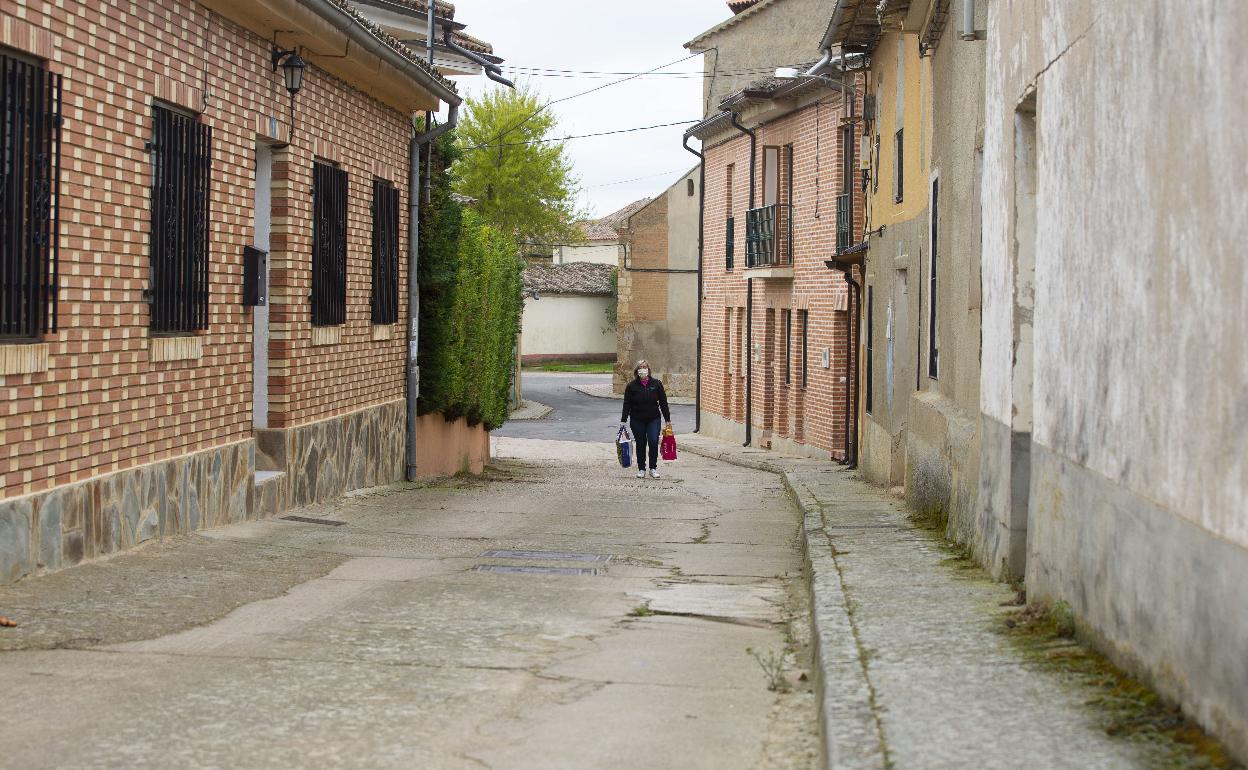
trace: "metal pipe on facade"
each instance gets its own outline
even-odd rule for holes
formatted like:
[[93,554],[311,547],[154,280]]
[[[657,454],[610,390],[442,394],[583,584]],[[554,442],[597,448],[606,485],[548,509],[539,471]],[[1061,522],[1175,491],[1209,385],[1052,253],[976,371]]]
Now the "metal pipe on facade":
[[486,77],[501,84],[514,89],[515,83],[501,76],[502,70],[499,66],[480,55],[456,43],[452,40],[450,28],[444,28],[443,41],[447,47],[481,66]]
[[702,347],[703,273],[704,219],[704,198],[705,164],[703,153],[688,146],[689,135],[683,136],[682,147],[699,158],[698,242],[697,253],[697,298],[695,351],[695,433],[700,432],[700,406]]
[[975,29],[975,4],[974,0],[963,0],[963,29],[960,38],[964,40],[972,41],[978,39]]
[[[745,437],[744,446],[749,446],[752,442],[752,313],[753,296],[752,278],[747,278],[746,341],[745,425]],[[756,133],[740,123],[737,113],[733,112],[730,116],[731,125],[750,137],[750,152],[748,209],[754,209],[755,198]],[[748,242],[748,213],[747,215],[747,246]],[[748,266],[748,247],[747,249],[747,268]]]

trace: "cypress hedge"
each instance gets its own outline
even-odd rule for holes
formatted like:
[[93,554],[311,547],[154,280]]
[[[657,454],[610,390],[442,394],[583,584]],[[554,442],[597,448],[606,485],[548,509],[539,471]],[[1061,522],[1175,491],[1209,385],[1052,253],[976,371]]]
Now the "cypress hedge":
[[421,373],[418,413],[441,413],[449,422],[464,416],[470,425],[483,424],[488,431],[501,426],[507,418],[510,386],[515,364],[515,349],[522,309],[522,264],[516,243],[484,222],[479,214],[452,197],[447,169],[455,158],[454,140],[447,135],[436,146],[430,203],[422,205],[418,273],[420,288],[420,327],[418,357]]

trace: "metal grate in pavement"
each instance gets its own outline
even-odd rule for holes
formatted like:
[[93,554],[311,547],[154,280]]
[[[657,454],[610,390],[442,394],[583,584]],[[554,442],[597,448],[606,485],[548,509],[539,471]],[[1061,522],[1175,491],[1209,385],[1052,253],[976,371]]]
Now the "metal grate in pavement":
[[601,562],[608,562],[614,557],[609,554],[601,554],[570,552],[552,551],[521,550],[501,549],[497,550],[487,550],[481,554],[481,558],[509,558],[531,560]]
[[473,567],[473,571],[500,573],[529,574],[592,576],[598,574],[598,570],[593,568],[548,567],[536,566],[490,565],[478,565]]

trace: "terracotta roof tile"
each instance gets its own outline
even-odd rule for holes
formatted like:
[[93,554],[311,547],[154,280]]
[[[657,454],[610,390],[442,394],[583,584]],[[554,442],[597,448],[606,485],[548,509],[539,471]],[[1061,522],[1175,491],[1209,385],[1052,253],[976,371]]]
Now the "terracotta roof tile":
[[652,199],[647,197],[633,202],[619,210],[597,220],[581,223],[581,228],[587,240],[617,240],[619,236],[617,228],[624,226],[631,215],[649,203]]
[[581,262],[574,262],[557,265],[529,264],[524,269],[522,279],[525,292],[535,291],[540,294],[565,295],[607,296],[612,294],[610,276],[615,267],[608,264]]

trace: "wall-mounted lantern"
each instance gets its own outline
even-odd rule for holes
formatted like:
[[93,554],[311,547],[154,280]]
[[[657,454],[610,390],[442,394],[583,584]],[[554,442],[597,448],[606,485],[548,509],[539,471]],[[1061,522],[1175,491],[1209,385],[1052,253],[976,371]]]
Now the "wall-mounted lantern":
[[274,46],[271,56],[274,71],[281,67],[283,71],[285,86],[291,96],[291,115],[290,140],[293,141],[294,130],[295,96],[302,89],[304,73],[307,66],[306,61],[298,54],[297,49],[285,50]]

